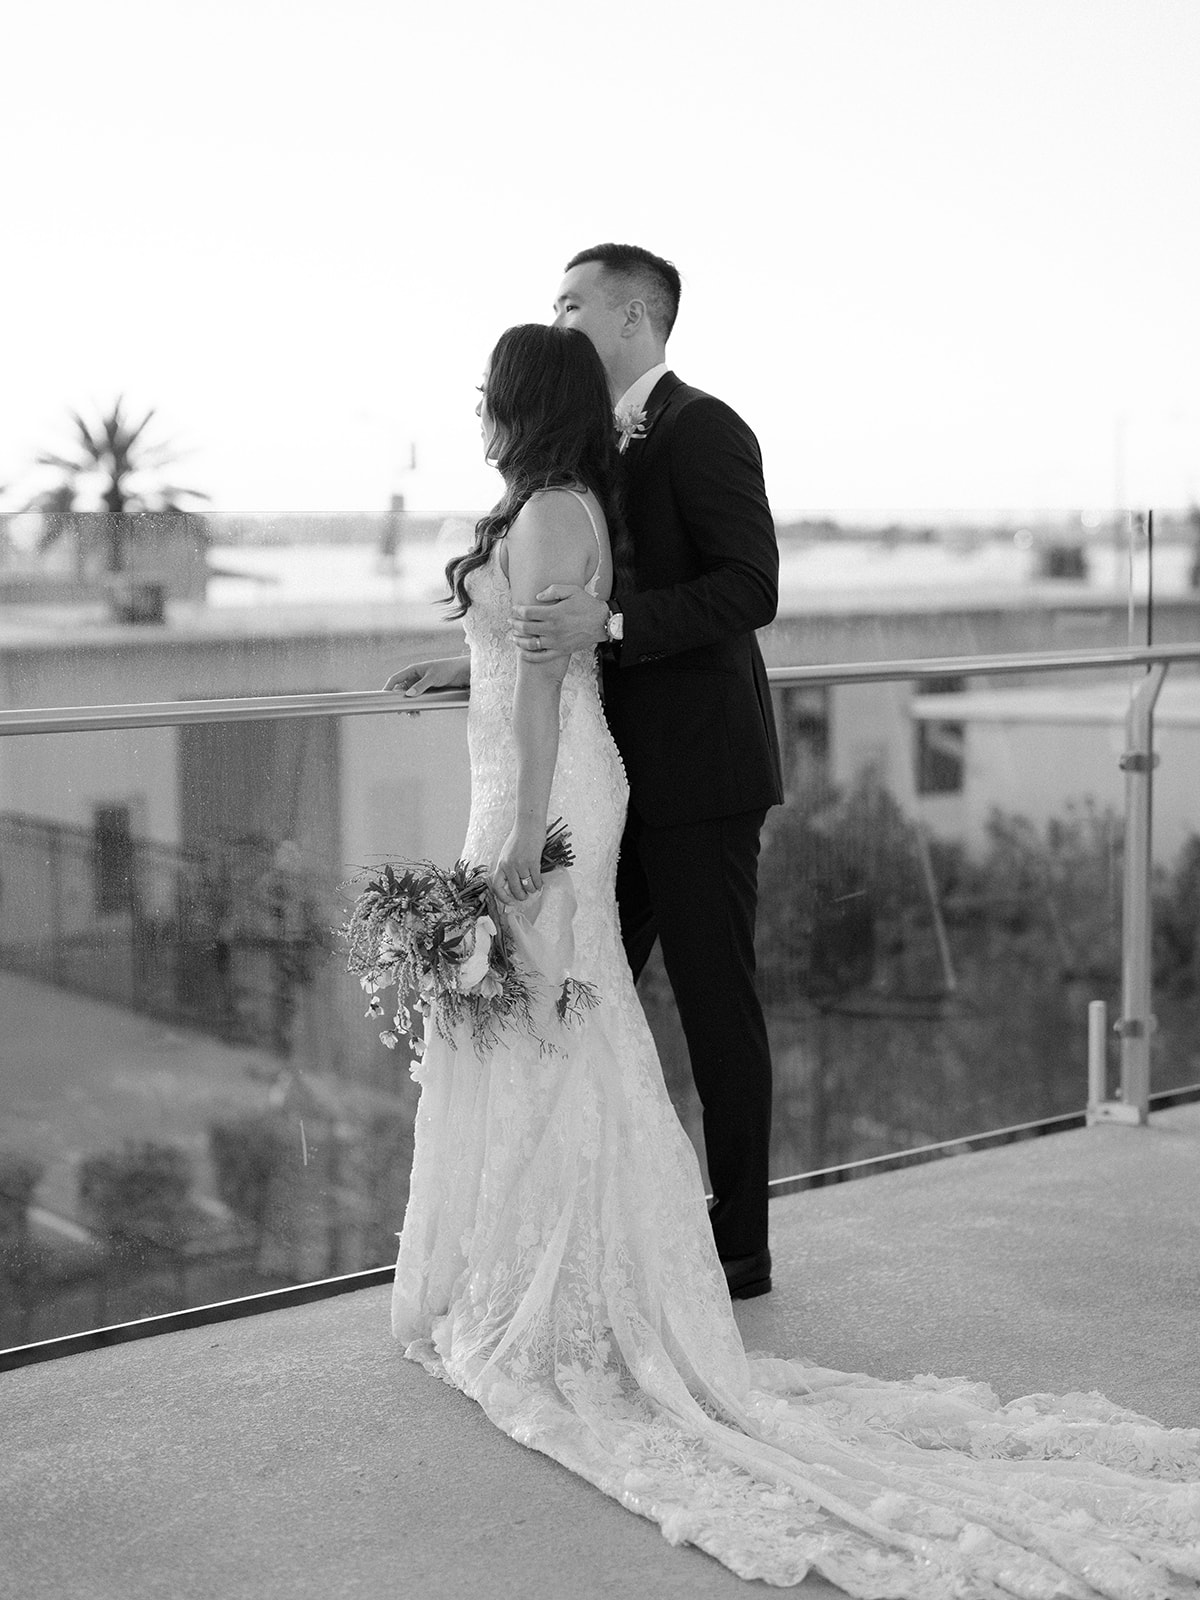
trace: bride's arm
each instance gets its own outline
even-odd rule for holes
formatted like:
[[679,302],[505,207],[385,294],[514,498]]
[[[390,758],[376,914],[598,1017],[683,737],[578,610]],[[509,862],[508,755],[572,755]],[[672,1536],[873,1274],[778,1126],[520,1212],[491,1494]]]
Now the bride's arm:
[[[550,796],[558,749],[560,689],[570,658],[564,655],[542,662],[534,655],[520,654],[512,716],[517,758],[516,807],[513,827],[496,863],[495,882],[501,896],[518,903],[541,888],[540,860],[546,836]],[[508,577],[514,604],[526,604],[551,582],[584,583],[589,555],[596,548],[590,529],[579,529],[582,507],[566,494],[550,493],[531,499],[511,527],[505,541],[508,558]]]

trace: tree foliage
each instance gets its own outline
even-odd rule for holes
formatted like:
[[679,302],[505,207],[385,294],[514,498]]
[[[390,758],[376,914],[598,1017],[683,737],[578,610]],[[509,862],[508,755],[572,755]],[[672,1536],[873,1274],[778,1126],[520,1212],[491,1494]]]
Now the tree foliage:
[[261,1233],[266,1221],[273,1183],[286,1157],[286,1139],[278,1115],[268,1112],[247,1114],[237,1118],[214,1122],[209,1128],[209,1143],[215,1171],[217,1191],[223,1202],[236,1214],[249,1222]]
[[[185,514],[193,503],[209,499],[202,491],[178,485],[168,480],[165,470],[179,460],[179,451],[167,441],[153,442],[146,434],[156,410],[151,408],[137,421],[127,412],[123,395],[90,422],[79,411],[70,410],[71,444],[63,451],[47,450],[36,456],[36,466],[53,470],[58,475],[56,483],[32,496],[21,509],[42,513],[43,521],[39,549],[46,549],[68,533],[84,538],[85,530],[97,535],[104,548],[108,570],[116,574],[124,569],[126,548],[136,526],[134,519],[154,514]],[[89,501],[99,505],[99,513],[88,511]]]
[[82,1163],[79,1176],[80,1205],[113,1250],[133,1252],[148,1245],[177,1246],[186,1237],[192,1179],[191,1164],[185,1149],[152,1141],[127,1141],[121,1149],[91,1156]]
[[[770,823],[760,876],[759,969],[780,1079],[776,1158],[790,1171],[1057,1114],[1080,1107],[1086,1095],[1087,1007],[1102,999],[1115,1022],[1121,1005],[1124,824],[1119,814],[1084,800],[1041,825],[1021,815],[995,811],[977,848],[930,840],[890,794],[868,775],[850,789],[800,792]],[[1200,1028],[1200,838],[1193,837],[1175,863],[1161,867],[1154,876],[1154,1087],[1165,1088],[1196,1081],[1195,1039]],[[1115,1071],[1118,1051],[1114,1035],[1108,1065]]]
[[819,1005],[866,988],[893,990],[912,980],[913,943],[921,945],[919,984],[926,989],[939,981],[928,965],[934,954],[927,936],[916,934],[918,923],[928,928],[930,912],[922,855],[926,845],[889,791],[869,771],[848,791],[829,786],[802,793],[772,820],[760,875],[758,938],[760,968],[769,989],[786,990]]

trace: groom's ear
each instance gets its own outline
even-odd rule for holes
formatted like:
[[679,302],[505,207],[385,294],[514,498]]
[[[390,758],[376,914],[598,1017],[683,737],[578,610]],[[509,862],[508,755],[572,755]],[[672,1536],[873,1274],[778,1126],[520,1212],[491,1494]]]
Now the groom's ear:
[[625,304],[625,317],[621,332],[622,337],[630,337],[636,334],[644,324],[648,315],[645,302],[639,299],[633,299]]

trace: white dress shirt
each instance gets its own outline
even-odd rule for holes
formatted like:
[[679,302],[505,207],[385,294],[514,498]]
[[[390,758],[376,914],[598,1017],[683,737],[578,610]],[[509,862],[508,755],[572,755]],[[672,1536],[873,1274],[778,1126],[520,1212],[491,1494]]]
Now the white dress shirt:
[[652,367],[632,383],[614,406],[614,413],[628,415],[644,409],[653,389],[661,377],[670,370],[668,364],[664,361]]

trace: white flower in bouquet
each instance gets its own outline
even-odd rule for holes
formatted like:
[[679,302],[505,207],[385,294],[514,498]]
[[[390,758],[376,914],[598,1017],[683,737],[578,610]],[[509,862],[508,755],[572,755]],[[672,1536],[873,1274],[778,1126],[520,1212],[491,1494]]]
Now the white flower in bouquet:
[[503,979],[493,970],[490,968],[479,983],[477,991],[482,1001],[489,1002],[502,996],[504,987]]
[[489,915],[479,917],[475,927],[473,948],[459,969],[459,986],[465,992],[471,992],[477,989],[490,969],[492,941],[497,932],[496,926]]

